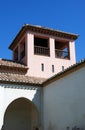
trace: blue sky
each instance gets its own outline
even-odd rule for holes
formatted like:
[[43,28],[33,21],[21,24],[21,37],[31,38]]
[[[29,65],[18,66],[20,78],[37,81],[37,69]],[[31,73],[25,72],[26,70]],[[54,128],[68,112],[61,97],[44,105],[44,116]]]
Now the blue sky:
[[78,39],[77,41],[76,39],[76,53],[77,61],[81,60],[81,59],[85,58],[85,0],[12,0],[0,0],[0,58],[11,59],[12,55],[11,51],[8,48],[10,44],[15,37],[18,32],[25,23],[36,25],[40,25],[46,27],[52,28],[54,29],[72,33],[79,34],[80,35]]

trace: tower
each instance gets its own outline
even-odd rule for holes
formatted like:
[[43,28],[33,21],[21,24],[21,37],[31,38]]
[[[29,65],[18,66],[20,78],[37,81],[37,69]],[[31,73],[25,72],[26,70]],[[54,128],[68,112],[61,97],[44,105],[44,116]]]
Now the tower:
[[75,40],[77,39],[78,35],[65,32],[60,31],[47,28],[46,28],[39,26],[35,26],[26,24],[26,25],[23,26],[13,41],[9,47],[12,50],[13,54],[13,60],[21,63],[27,66],[28,67],[28,71],[26,75],[28,75],[34,77],[41,77],[48,78],[63,70],[76,62],[75,53]]

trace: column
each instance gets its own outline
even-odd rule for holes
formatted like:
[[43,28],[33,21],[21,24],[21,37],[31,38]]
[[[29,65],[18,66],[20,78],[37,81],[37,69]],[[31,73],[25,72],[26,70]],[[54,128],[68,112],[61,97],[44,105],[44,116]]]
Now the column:
[[69,42],[69,48],[70,56],[70,60],[74,63],[72,64],[76,63],[76,62],[75,49],[75,42],[73,41],[71,42]]
[[55,58],[55,39],[51,38],[49,39],[50,47],[50,56],[51,58]]
[[34,53],[34,35],[29,33],[27,33],[25,42],[26,44],[25,48],[26,46],[25,51],[26,49],[26,63],[28,67],[29,65],[29,63],[32,59],[32,57]]
[[25,50],[26,60],[26,64],[28,67],[28,42],[29,42],[28,38],[28,34],[26,34],[25,41]]

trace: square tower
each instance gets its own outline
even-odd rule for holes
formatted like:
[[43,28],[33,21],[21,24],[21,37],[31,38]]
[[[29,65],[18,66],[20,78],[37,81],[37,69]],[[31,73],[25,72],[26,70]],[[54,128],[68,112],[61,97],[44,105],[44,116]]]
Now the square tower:
[[37,77],[48,78],[63,70],[76,63],[75,52],[75,41],[78,37],[78,35],[65,32],[60,31],[47,28],[46,28],[39,26],[35,26],[26,24],[26,25],[23,26],[13,41],[9,47],[13,52],[13,60],[17,62],[19,62],[26,65],[28,68],[27,76],[28,75],[33,77]]

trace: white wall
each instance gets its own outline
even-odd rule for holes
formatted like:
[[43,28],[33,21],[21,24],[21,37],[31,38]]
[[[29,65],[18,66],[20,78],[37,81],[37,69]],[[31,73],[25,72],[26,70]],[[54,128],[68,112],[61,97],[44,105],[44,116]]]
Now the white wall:
[[83,68],[62,78],[52,83],[46,87],[44,87],[44,106],[44,130],[66,130],[67,127],[70,127],[70,130],[72,130],[73,127],[76,126],[79,128],[84,128],[85,130],[85,68]]
[[3,124],[4,115],[7,108],[10,104],[11,103],[15,100],[19,98],[25,98],[33,102],[38,110],[39,112],[40,117],[38,118],[40,118],[39,121],[40,119],[39,125],[41,125],[41,118],[42,118],[40,114],[42,110],[41,107],[41,88],[36,86],[28,86],[24,85],[23,87],[23,85],[19,85],[5,84],[0,84],[0,105],[1,103],[0,108],[0,130]]
[[39,126],[39,113],[33,103],[24,98],[20,98],[16,100],[11,103],[8,107],[5,113],[4,120],[4,130],[8,130],[6,129],[11,130],[34,130],[32,129]]

